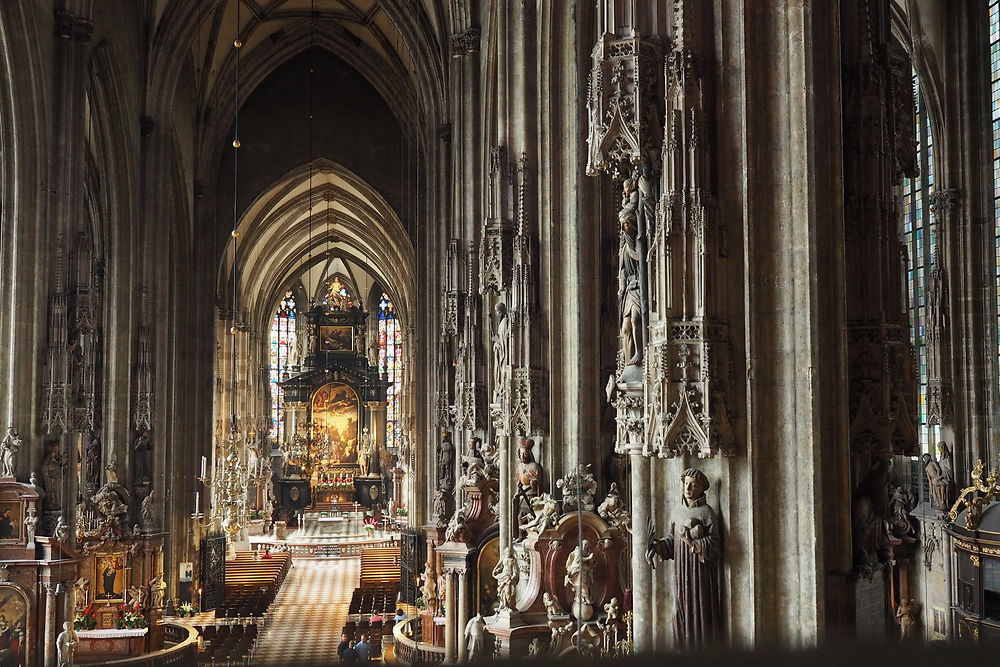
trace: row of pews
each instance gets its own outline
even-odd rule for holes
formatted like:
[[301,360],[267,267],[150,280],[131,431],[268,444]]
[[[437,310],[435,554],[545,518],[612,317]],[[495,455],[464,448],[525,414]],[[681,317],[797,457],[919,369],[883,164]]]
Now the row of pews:
[[258,636],[266,621],[268,610],[291,567],[291,555],[287,553],[271,553],[269,558],[261,558],[252,551],[237,552],[235,560],[226,561],[224,599],[215,609],[216,624],[198,627],[203,644],[199,656],[199,665],[216,666],[249,665],[252,660]]
[[363,549],[361,556],[361,568],[359,586],[354,590],[349,607],[349,619],[342,630],[350,640],[358,641],[362,634],[368,634],[371,640],[373,656],[381,655],[383,636],[391,636],[398,595],[400,588],[400,546]]

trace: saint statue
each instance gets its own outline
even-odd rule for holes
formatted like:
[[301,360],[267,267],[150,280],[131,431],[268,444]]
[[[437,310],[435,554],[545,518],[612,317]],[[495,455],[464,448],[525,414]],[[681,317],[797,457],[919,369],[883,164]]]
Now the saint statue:
[[12,427],[8,427],[6,435],[0,443],[0,478],[15,478],[15,472],[14,457],[22,445],[22,441],[18,435],[16,430]]
[[948,510],[948,486],[944,479],[943,471],[940,465],[930,453],[924,453],[921,457],[925,476],[927,477],[931,508],[943,512]]
[[375,451],[374,443],[369,433],[367,428],[363,429],[358,448],[358,461],[360,469],[360,477],[367,477],[375,473],[374,467]]
[[618,293],[621,327],[620,331],[625,366],[639,366],[643,360],[641,325],[642,321],[639,267],[642,260],[637,245],[637,215],[640,202],[635,179],[630,177],[623,184],[622,208],[619,213],[620,242],[619,255]]
[[651,537],[646,555],[653,565],[656,555],[662,560],[672,559],[674,563],[675,601],[673,623],[676,645],[683,649],[695,649],[712,645],[722,638],[722,620],[720,586],[720,569],[721,549],[718,525],[714,511],[707,503],[706,492],[710,485],[707,476],[699,470],[691,468],[684,471],[681,476],[683,491],[682,505],[671,518],[668,536],[659,540]]
[[166,586],[162,572],[155,575],[149,582],[150,609],[157,609],[162,608]]
[[68,667],[72,662],[74,649],[78,643],[75,632],[71,627],[71,622],[63,622],[63,631],[56,637],[57,663],[57,667]]
[[525,439],[520,443],[519,456],[520,461],[517,468],[517,477],[518,491],[528,498],[533,498],[540,493],[541,487],[542,468],[535,460],[532,451],[534,444],[532,439]]
[[100,483],[101,451],[101,444],[96,432],[91,431],[90,438],[85,452],[86,470],[86,480],[88,484],[97,485]]
[[581,621],[589,621],[593,613],[592,587],[594,576],[594,555],[589,549],[589,540],[585,539],[568,555],[566,563],[566,574],[564,578],[564,585],[568,586],[574,591],[573,602],[574,615]]
[[62,491],[63,473],[66,464],[66,460],[62,453],[59,442],[53,442],[42,463],[41,467],[50,505],[54,510],[62,507]]
[[901,640],[905,641],[913,638],[913,633],[916,623],[916,614],[915,603],[913,599],[902,599],[896,609],[896,619],[899,626]]
[[509,315],[506,305],[502,302],[498,302],[495,306],[495,319],[494,332],[492,338],[493,364],[493,383],[492,404],[497,405],[502,402],[507,375],[510,366],[509,351]]
[[149,483],[151,479],[150,461],[151,449],[149,434],[149,430],[142,430],[133,443],[133,462],[134,484],[141,485]]
[[497,585],[498,610],[506,610],[515,611],[516,588],[519,578],[519,570],[515,555],[512,547],[508,546],[500,558],[492,573]]
[[152,526],[153,518],[153,497],[154,491],[150,490],[149,494],[142,500],[140,510],[142,523],[144,527],[148,528]]
[[464,632],[464,635],[467,642],[467,658],[469,662],[474,662],[482,657],[482,653],[485,640],[485,633],[486,623],[481,613],[478,613],[467,622]]
[[941,481],[944,485],[946,505],[950,505],[954,499],[955,485],[956,481],[954,471],[953,457],[949,447],[945,442],[942,441],[937,444],[938,458],[938,462],[941,472]]
[[887,493],[887,485],[891,475],[892,464],[891,459],[880,457],[873,459],[871,468],[856,489],[852,502],[852,521],[855,569],[864,576],[868,578],[891,558],[888,534],[889,510],[889,501]]
[[448,431],[444,431],[437,450],[437,470],[438,468],[437,480],[439,488],[448,491],[454,489],[454,471],[455,449],[451,439],[451,433]]

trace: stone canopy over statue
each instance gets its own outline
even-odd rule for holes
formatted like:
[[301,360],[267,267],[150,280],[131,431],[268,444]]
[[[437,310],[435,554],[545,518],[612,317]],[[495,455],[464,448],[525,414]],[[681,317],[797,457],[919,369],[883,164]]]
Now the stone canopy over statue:
[[706,493],[710,485],[707,476],[699,470],[691,468],[684,471],[681,476],[683,491],[682,505],[671,516],[668,536],[660,539],[653,537],[651,528],[646,556],[655,567],[656,559],[674,561],[673,573],[675,594],[673,624],[676,646],[683,649],[695,649],[716,644],[722,639],[722,620],[720,586],[721,546],[717,519],[714,510],[707,503]]

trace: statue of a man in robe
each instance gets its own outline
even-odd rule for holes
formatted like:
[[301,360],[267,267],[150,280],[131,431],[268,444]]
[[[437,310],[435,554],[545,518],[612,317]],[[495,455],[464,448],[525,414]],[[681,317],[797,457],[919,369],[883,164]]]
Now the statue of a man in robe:
[[710,485],[707,476],[699,470],[691,468],[681,474],[683,489],[682,507],[675,511],[671,519],[668,537],[660,539],[651,538],[645,555],[655,567],[655,557],[665,560],[672,559],[674,563],[675,590],[676,594],[673,625],[677,647],[684,649],[696,649],[717,643],[722,638],[722,621],[720,587],[720,569],[721,549],[718,525],[714,511],[707,503],[706,492]]
[[642,260],[637,245],[637,216],[640,203],[635,179],[630,177],[623,183],[623,192],[622,207],[619,213],[620,247],[619,254],[618,295],[621,323],[620,333],[625,366],[634,366],[641,365],[643,360],[642,354],[641,333],[642,314],[639,265]]

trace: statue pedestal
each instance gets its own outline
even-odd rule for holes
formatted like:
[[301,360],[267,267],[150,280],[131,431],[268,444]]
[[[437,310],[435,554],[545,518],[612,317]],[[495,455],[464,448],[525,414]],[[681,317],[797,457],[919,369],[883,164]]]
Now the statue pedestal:
[[523,621],[522,616],[517,610],[499,610],[496,615],[487,619],[487,631],[495,637],[496,649],[496,655],[501,658],[522,657],[527,656],[527,647],[531,637],[523,631],[526,627]]
[[101,663],[113,659],[124,658],[141,655],[146,652],[146,638],[149,628],[139,629],[120,629],[80,630],[76,632],[78,643],[75,650],[74,663]]

